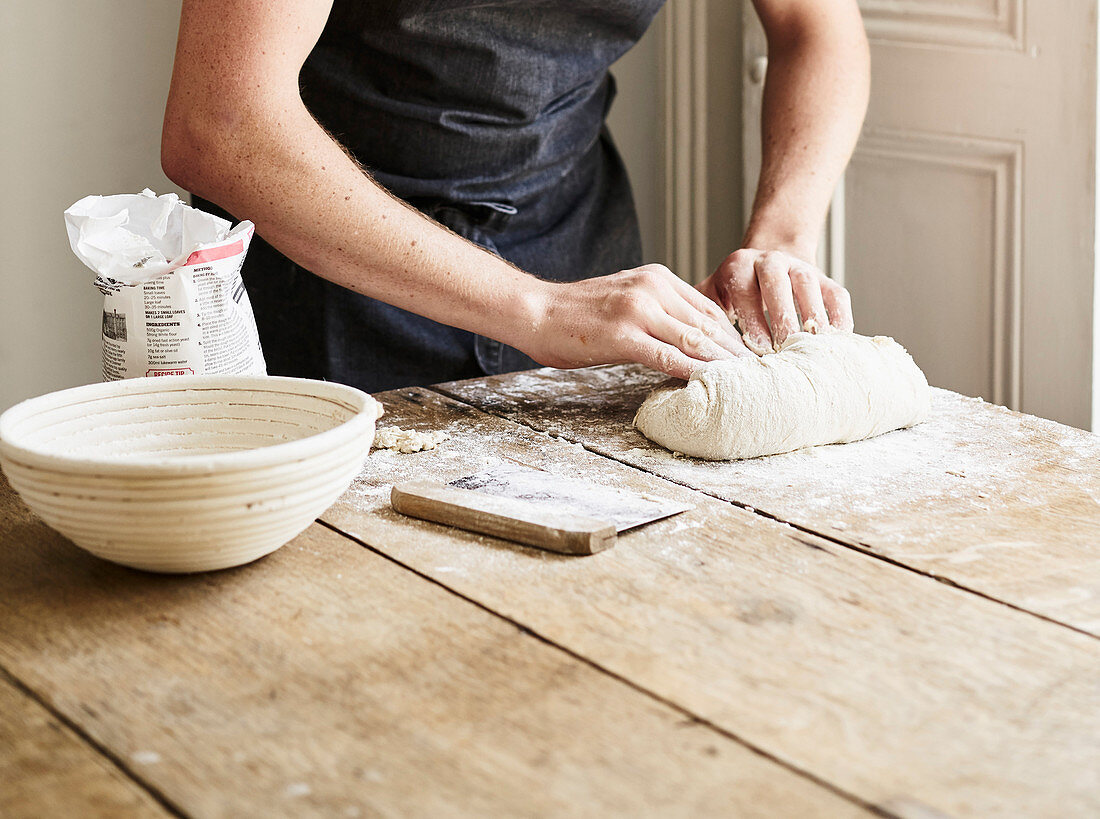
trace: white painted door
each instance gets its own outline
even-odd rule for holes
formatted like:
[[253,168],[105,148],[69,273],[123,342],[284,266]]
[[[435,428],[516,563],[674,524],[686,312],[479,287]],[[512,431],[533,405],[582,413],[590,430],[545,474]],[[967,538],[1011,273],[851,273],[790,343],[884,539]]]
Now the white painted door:
[[[823,260],[851,291],[858,332],[893,335],[912,352],[932,383],[1076,426],[1100,428],[1100,407],[1094,397],[1097,342],[1094,286],[1096,265],[1097,0],[859,0],[872,49],[872,91],[866,126],[831,213]],[[746,187],[752,187],[758,166],[758,122],[766,49],[751,9],[747,13],[744,56]]]

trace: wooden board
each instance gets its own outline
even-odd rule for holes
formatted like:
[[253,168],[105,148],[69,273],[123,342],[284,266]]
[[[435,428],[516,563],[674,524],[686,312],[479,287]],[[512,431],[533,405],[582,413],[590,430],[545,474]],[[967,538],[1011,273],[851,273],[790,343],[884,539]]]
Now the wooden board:
[[[436,451],[407,455],[376,453],[350,490],[323,519],[415,569],[779,759],[895,814],[928,816],[930,811],[963,815],[1093,816],[1100,812],[1100,655],[1093,638],[805,533],[423,390],[404,390],[379,396],[388,410],[383,422],[421,429],[445,429],[452,437]],[[672,499],[693,498],[697,509],[623,535],[611,550],[584,559],[553,555],[399,516],[388,508],[388,485],[420,475],[446,481],[504,459]]]
[[723,463],[676,457],[647,440],[630,425],[638,405],[663,377],[643,368],[622,366],[569,371],[539,370],[439,386],[441,391],[486,411],[583,444],[587,448],[652,473],[754,509],[840,542],[1100,636],[1100,436],[935,389],[932,419],[925,424],[865,441],[743,461]]
[[0,675],[0,815],[8,819],[75,816],[114,819],[118,817],[162,817],[171,815],[144,790],[122,773],[115,765],[55,718],[49,711]]
[[651,814],[691,816],[858,815],[864,809],[533,636],[326,528],[315,526],[271,556],[244,568],[196,576],[156,576],[123,569],[88,556],[37,522],[4,486],[0,500],[0,663],[107,749],[133,765],[136,774],[184,814],[230,816],[635,816]]

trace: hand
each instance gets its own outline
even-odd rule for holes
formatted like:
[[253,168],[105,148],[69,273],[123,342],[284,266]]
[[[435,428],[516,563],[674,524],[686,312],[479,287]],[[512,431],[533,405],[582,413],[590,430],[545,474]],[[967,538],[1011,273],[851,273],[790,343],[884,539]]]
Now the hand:
[[[712,275],[699,285],[699,290],[722,307],[731,320],[738,323],[746,345],[758,355],[779,349],[789,335],[800,330],[798,318],[802,318],[801,329],[815,333],[829,326],[851,332],[854,327],[849,293],[814,265],[794,255],[784,252],[742,248],[726,258]],[[772,320],[770,329],[765,314],[765,309]]]
[[650,265],[573,283],[540,282],[544,285],[542,317],[520,348],[537,361],[549,366],[567,368],[614,363],[638,362],[677,378],[686,379],[705,362],[751,355],[725,313],[714,303],[662,265]]

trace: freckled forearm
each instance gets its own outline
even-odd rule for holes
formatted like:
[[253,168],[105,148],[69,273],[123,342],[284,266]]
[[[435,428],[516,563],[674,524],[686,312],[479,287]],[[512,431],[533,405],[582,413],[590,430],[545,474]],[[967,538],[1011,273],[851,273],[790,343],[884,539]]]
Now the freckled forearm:
[[514,343],[536,322],[543,283],[420,214],[375,183],[310,116],[304,107],[289,103],[276,113],[252,112],[238,118],[232,128],[215,126],[181,150],[179,181],[194,192],[255,223],[259,234],[289,258],[320,276],[355,291],[442,322]]
[[869,83],[869,55],[856,4],[838,3],[842,10],[831,16],[822,11],[801,28],[786,22],[769,36],[769,63],[762,110],[762,169],[744,246],[781,248],[812,261],[828,202],[856,143],[866,109]]

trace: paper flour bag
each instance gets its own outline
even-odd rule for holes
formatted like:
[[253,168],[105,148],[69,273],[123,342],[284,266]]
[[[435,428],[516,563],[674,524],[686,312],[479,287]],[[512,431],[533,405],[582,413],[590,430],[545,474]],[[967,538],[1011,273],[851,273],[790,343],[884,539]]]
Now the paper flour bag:
[[146,188],[141,194],[85,197],[64,212],[72,252],[97,274],[95,285],[104,295],[102,334],[104,381],[133,377],[190,374],[267,374],[252,310],[240,273],[255,227],[247,220],[234,227],[226,220],[187,206],[174,194],[158,196]]

